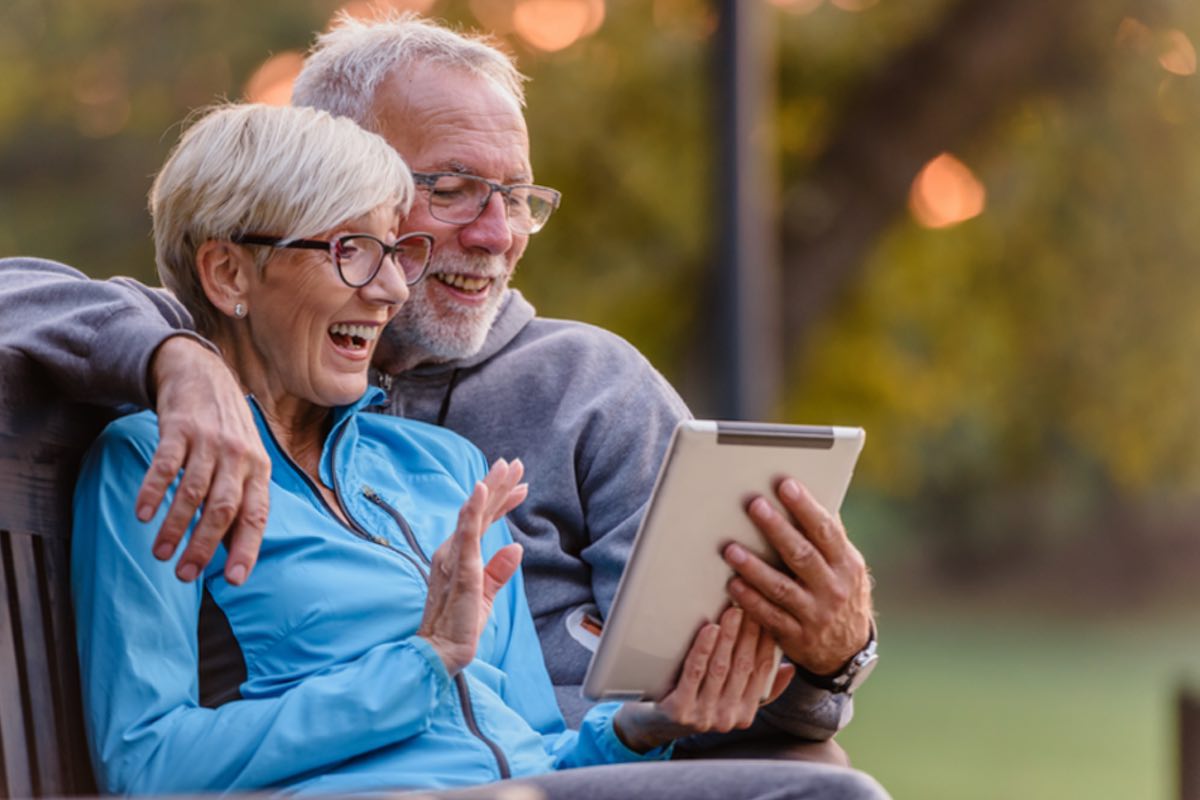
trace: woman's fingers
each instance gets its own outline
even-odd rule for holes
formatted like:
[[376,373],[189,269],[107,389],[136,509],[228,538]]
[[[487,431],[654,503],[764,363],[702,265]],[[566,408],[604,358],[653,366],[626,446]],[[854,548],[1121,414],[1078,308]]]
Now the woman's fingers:
[[479,558],[481,536],[486,527],[485,518],[491,493],[486,482],[476,482],[471,494],[460,510],[456,530],[449,540],[451,544],[450,557],[444,565],[442,569],[453,569],[464,562],[464,559]]
[[517,543],[510,543],[495,553],[484,568],[484,577],[483,598],[489,606],[500,589],[513,577],[520,565],[523,553],[521,545]]
[[723,611],[719,624],[709,623],[698,633],[686,658],[676,688],[657,705],[659,709],[683,734],[716,731],[722,732],[749,727],[765,697],[773,701],[791,680],[795,670],[789,665],[776,671],[779,655],[775,640],[739,608],[732,607]]
[[744,718],[744,709],[748,706],[755,710],[766,689],[766,677],[761,672],[764,643],[768,656],[774,648],[768,637],[763,634],[760,626],[748,616],[744,616],[733,656],[733,663],[727,685],[726,698],[730,700],[732,705],[737,706],[743,713],[732,713],[734,718],[730,724],[735,728]]
[[720,691],[707,690],[702,695],[702,701],[707,707],[702,710],[702,715],[713,721],[711,729],[722,732],[746,727],[752,722],[767,681],[761,670],[761,646],[763,639],[761,628],[740,609],[730,608],[722,615],[723,634],[733,634],[729,654],[729,663],[724,676],[710,668],[709,678]]
[[418,633],[429,640],[453,675],[472,659],[495,596],[519,569],[522,553],[520,545],[512,543],[501,548],[483,565],[481,539],[487,528],[524,498],[528,488],[519,482],[524,470],[519,461],[508,462],[500,458],[489,470],[483,480],[477,482],[460,510],[455,530],[437,549],[432,557],[429,589],[424,616]]
[[528,495],[528,484],[520,483],[515,486],[510,490],[504,503],[496,516],[496,520],[508,514],[525,500]]
[[527,487],[520,483],[525,471],[522,463],[518,458],[510,462],[500,458],[492,466],[484,480],[491,494],[491,498],[485,514],[485,526],[493,523],[509,512],[527,497]]
[[734,659],[735,644],[739,643],[743,616],[742,610],[735,607],[728,607],[722,614],[719,620],[719,635],[707,664],[707,669],[698,696],[699,707],[703,709],[702,718],[710,718],[721,711],[721,700],[726,690],[727,682],[734,679],[732,666]]
[[[764,704],[771,695],[782,654],[773,638],[759,627],[757,639],[753,642],[753,647],[747,654],[750,664],[747,682],[743,689],[740,699],[744,714],[743,723],[749,724],[760,705]],[[754,625],[753,621],[747,616],[747,624]]]
[[674,689],[668,697],[673,700],[675,705],[690,708],[694,703],[707,673],[709,660],[716,646],[720,633],[720,626],[713,623],[705,623],[698,632],[685,658],[679,679]]

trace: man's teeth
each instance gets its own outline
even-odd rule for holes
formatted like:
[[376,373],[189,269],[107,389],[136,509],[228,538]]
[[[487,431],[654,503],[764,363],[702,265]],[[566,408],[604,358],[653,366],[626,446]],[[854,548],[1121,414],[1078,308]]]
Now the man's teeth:
[[338,323],[331,326],[329,330],[331,334],[357,338],[370,342],[377,338],[379,330],[378,326]]
[[436,277],[442,282],[453,287],[464,291],[475,292],[481,291],[490,284],[491,279],[484,277],[473,277],[461,274],[447,273],[437,273]]

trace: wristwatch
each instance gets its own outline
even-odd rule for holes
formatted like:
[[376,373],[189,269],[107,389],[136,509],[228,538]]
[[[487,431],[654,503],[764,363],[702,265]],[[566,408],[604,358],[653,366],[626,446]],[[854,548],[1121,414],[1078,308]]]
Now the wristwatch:
[[828,676],[815,675],[796,664],[797,670],[809,684],[833,693],[852,693],[865,682],[875,667],[879,659],[875,631],[873,627],[867,645],[850,659],[839,672]]

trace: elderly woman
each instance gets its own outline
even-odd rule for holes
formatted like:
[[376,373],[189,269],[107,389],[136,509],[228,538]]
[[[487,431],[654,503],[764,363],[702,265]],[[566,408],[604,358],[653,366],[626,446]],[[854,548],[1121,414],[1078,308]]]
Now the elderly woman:
[[755,796],[791,785],[797,770],[828,770],[835,784],[854,774],[813,765],[781,764],[742,771],[735,763],[641,764],[557,772],[563,768],[662,760],[675,736],[747,725],[770,680],[773,642],[733,609],[699,633],[677,688],[660,704],[599,705],[576,731],[563,727],[522,589],[518,548],[501,518],[524,498],[520,463],[487,465],[476,448],[448,430],[361,411],[383,399],[366,381],[375,341],[426,267],[432,240],[424,233],[397,234],[413,194],[409,170],[383,139],[314,109],[228,105],[209,114],[188,130],[153,185],[151,204],[160,277],[190,310],[201,333],[215,343],[246,391],[272,462],[271,513],[254,579],[240,588],[226,582],[220,553],[197,583],[183,583],[149,552],[161,519],[138,522],[133,503],[157,445],[157,422],[150,411],[123,418],[108,426],[86,458],[76,492],[72,576],[88,734],[100,788],[122,794],[277,788],[315,792],[454,787],[524,777],[552,796],[703,796]]

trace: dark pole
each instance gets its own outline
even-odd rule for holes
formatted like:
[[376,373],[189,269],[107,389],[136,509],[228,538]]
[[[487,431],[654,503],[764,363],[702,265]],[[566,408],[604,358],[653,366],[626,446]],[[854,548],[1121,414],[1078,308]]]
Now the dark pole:
[[1180,685],[1177,696],[1178,764],[1179,792],[1178,797],[1182,800],[1200,800],[1200,697],[1195,693],[1190,684]]
[[714,40],[716,71],[716,173],[717,255],[716,272],[717,398],[719,415],[735,419],[764,419],[774,412],[779,395],[781,323],[778,232],[778,196],[773,113],[777,63],[775,41],[768,23],[771,10],[757,0],[717,0],[718,25]]

